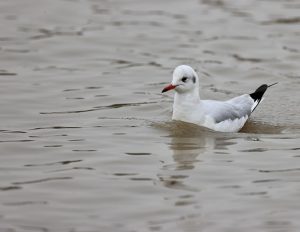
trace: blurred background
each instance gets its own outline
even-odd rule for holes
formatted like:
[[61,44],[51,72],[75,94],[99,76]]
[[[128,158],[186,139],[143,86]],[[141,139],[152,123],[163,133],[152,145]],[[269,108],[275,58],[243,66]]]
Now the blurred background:
[[[80,232],[105,231],[299,231],[300,204],[298,198],[300,192],[299,177],[300,111],[299,106],[300,62],[300,3],[296,0],[282,1],[264,0],[202,0],[197,1],[77,0],[1,0],[0,5],[0,152],[0,231],[61,231]],[[173,69],[180,64],[188,64],[196,69],[200,77],[201,97],[220,100],[251,92],[262,84],[280,83],[267,91],[264,102],[258,107],[241,133],[214,133],[192,125],[171,121],[173,93],[161,94],[162,88],[171,81]]]

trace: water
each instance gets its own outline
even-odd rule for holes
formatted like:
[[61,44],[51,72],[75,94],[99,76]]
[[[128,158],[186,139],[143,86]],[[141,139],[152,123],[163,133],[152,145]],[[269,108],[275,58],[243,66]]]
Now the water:
[[[0,231],[61,231],[80,232],[103,231],[286,231],[299,231],[300,205],[299,201],[300,147],[299,95],[300,27],[299,12],[300,4],[296,1],[175,1],[80,1],[72,0],[34,1],[0,1],[0,78],[1,82],[0,101],[1,108],[0,139]],[[215,133],[189,124],[171,121],[172,93],[160,94],[162,88],[170,81],[173,68],[180,64],[188,64],[197,69],[201,79],[201,97],[213,99],[226,99],[255,89],[263,83],[280,82],[268,90],[264,101],[257,109],[241,133]]]

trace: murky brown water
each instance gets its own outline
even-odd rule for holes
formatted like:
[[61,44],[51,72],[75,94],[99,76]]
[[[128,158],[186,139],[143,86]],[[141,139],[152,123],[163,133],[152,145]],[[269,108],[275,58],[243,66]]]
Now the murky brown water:
[[[277,231],[300,231],[300,225],[300,115],[299,103],[300,71],[300,5],[298,1],[249,0],[245,1],[161,1],[55,0],[49,1],[27,0],[2,0],[0,4],[0,78],[1,82],[0,101],[1,108],[0,133],[0,232],[27,231],[58,231],[81,232],[104,231],[226,231],[230,232]],[[188,124],[171,121],[172,94],[160,94],[162,87],[170,81],[173,68],[180,64],[188,64],[198,69],[201,78],[203,98],[226,99],[255,89],[263,83],[280,82],[267,92],[265,100],[257,109],[242,133],[214,133]]]

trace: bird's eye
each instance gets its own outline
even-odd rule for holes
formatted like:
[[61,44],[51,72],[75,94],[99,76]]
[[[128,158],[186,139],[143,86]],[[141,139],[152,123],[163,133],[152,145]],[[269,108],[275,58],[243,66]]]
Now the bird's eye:
[[182,80],[182,82],[186,82],[188,78],[186,77],[184,77],[180,80]]

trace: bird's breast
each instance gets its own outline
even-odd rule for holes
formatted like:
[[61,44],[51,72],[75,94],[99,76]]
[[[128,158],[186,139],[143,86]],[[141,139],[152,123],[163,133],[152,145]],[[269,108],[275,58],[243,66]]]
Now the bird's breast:
[[193,123],[197,124],[201,124],[202,123],[204,119],[203,114],[201,108],[199,104],[175,104],[174,102],[173,108],[173,112],[172,119],[174,120],[178,120]]

